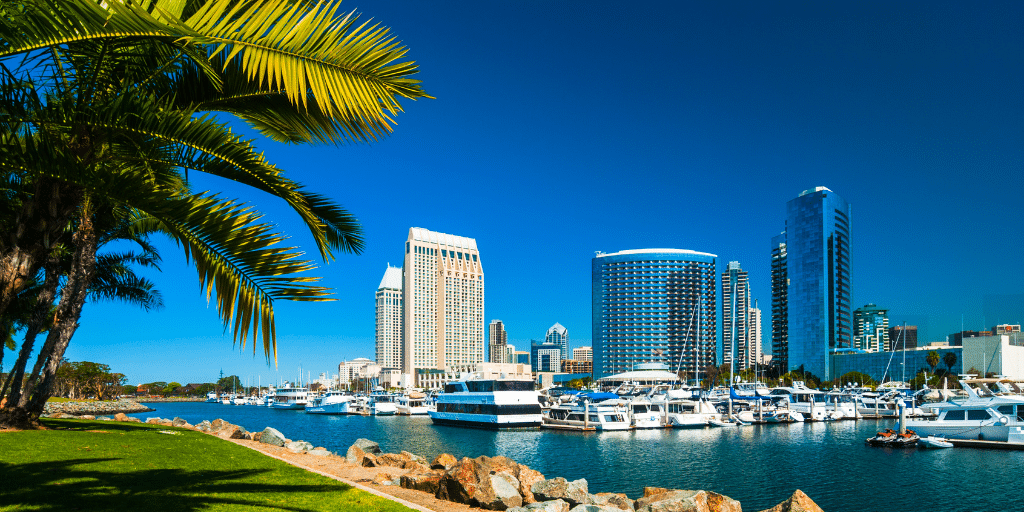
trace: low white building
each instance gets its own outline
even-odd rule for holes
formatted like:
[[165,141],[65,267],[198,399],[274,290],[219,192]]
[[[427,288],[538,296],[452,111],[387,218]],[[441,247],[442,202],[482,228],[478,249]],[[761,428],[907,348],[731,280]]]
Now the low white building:
[[350,386],[355,382],[362,380],[375,380],[380,378],[382,367],[371,360],[366,358],[357,358],[350,361],[344,361],[339,364],[339,381],[342,386]]
[[973,368],[985,375],[991,373],[1012,378],[1024,379],[1024,336],[1010,334],[963,338],[962,366],[965,372]]

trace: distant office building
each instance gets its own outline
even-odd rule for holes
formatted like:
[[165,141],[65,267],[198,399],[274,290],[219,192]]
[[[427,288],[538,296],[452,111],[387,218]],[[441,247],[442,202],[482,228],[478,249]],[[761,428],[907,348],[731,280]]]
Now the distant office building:
[[727,268],[721,275],[722,299],[722,343],[723,364],[731,365],[735,371],[743,371],[754,364],[754,359],[749,340],[749,322],[750,294],[747,271],[742,270],[738,261],[732,261],[727,264]]
[[561,361],[561,372],[573,374],[592,374],[593,370],[593,361],[566,360]]
[[507,338],[507,334],[502,321],[496,319],[491,322],[489,326],[489,350],[490,362],[495,363],[509,363],[506,356]]
[[351,386],[358,382],[363,382],[363,389],[371,389],[379,383],[379,379],[382,368],[380,365],[366,358],[357,358],[350,361],[345,361],[339,364],[339,384]]
[[[781,237],[773,238],[773,330],[776,323],[775,297],[777,293],[784,296],[786,324],[784,345],[786,354],[781,354],[781,348],[775,348],[776,359],[786,358],[781,370],[788,371],[800,368],[825,380],[832,379],[827,356],[833,350],[851,347],[853,336],[850,239],[851,206],[841,197],[824,186],[802,192],[798,197],[787,202],[786,230]],[[776,283],[776,256],[785,268],[785,278]]]
[[402,364],[403,334],[402,269],[398,267],[391,267],[389,264],[376,292],[375,352],[377,364],[384,368],[400,369]]
[[918,326],[895,326],[889,328],[888,337],[890,346],[889,350],[900,350],[904,348],[909,349],[918,347]]
[[566,328],[557,322],[547,330],[545,337],[545,341],[551,343],[559,344],[562,350],[561,357],[563,359],[569,359],[568,340],[568,332]]
[[417,368],[439,369],[481,363],[485,360],[484,305],[484,275],[475,239],[435,232],[420,228],[411,228],[405,249],[404,280],[404,336],[403,373],[412,374]]
[[993,334],[988,331],[976,331],[964,330],[966,331],[957,332],[949,335],[948,340],[951,346],[963,346],[963,339],[968,338],[990,336]]
[[[515,346],[510,344],[506,344],[505,349],[505,359],[506,363],[516,363],[514,354],[516,353]],[[528,362],[525,364],[529,364]]]
[[780,368],[784,374],[788,368],[788,281],[786,263],[787,256],[786,245],[786,234],[784,232],[773,237],[771,244],[771,289],[772,293],[771,316],[772,363]]
[[530,358],[532,363],[532,367],[535,372],[556,372],[561,371],[562,352],[561,345],[558,343],[543,341],[531,341],[531,345]]
[[513,354],[513,358],[512,362],[516,364],[521,364],[533,367],[532,366],[531,353],[527,351],[514,351]]
[[592,259],[592,305],[594,378],[626,372],[643,363],[661,363],[690,374],[716,363],[717,333],[717,308],[715,255],[688,250],[670,249],[639,249],[607,254],[600,253]]
[[1021,333],[1021,324],[1001,324],[994,326],[990,329],[991,334],[996,336],[1001,335],[1012,335],[1015,333]]
[[853,332],[854,340],[853,347],[870,352],[885,351],[893,350],[890,341],[889,330],[888,310],[879,307],[872,302],[853,311]]
[[572,359],[579,361],[593,361],[593,352],[592,347],[578,347],[573,349],[572,354]]
[[748,309],[748,341],[751,348],[750,353],[752,358],[750,363],[762,367],[765,363],[763,348],[762,330],[761,323],[761,310],[756,307],[757,302],[755,300],[755,306]]

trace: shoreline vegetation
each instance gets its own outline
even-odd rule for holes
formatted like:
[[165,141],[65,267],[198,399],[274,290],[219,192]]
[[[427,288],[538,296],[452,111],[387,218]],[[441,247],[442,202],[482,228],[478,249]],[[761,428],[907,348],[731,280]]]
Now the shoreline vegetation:
[[[471,512],[482,509],[518,512],[742,512],[740,501],[710,491],[645,487],[643,496],[633,499],[622,493],[590,493],[586,479],[570,481],[560,477],[549,477],[503,456],[455,459],[451,454],[440,453],[432,459],[408,452],[383,453],[375,441],[359,439],[341,455],[303,441],[292,441],[272,427],[253,433],[220,419],[191,425],[182,419],[148,418],[143,425],[140,419],[118,414],[114,418],[98,417],[106,422],[46,418],[43,425],[56,430],[83,432],[110,431],[132,423],[138,428],[171,435],[159,437],[183,443],[202,433],[242,446],[308,471],[335,479],[355,490],[363,490],[389,500],[398,508],[390,509],[367,505],[343,508],[347,510],[422,510]],[[796,490],[791,496],[766,512],[814,512],[822,510],[802,491]],[[80,449],[58,448],[50,456],[65,457],[65,463],[79,465]],[[0,446],[11,445],[9,432],[0,435]],[[338,510],[317,502],[310,510]],[[136,482],[124,481],[122,485],[135,489]],[[182,451],[198,449],[198,446],[181,446]],[[65,446],[80,446],[82,441],[73,441]],[[11,460],[0,460],[0,464],[9,465]],[[152,453],[142,457],[164,455]]]

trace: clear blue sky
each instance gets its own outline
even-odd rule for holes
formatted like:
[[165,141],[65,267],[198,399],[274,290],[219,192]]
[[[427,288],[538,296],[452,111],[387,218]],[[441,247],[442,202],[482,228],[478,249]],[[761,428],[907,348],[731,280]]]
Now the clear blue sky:
[[[335,371],[340,360],[373,356],[374,292],[388,263],[401,265],[404,240],[411,225],[477,239],[486,276],[486,320],[503,319],[515,345],[540,337],[556,321],[568,327],[573,346],[590,343],[590,263],[594,252],[650,247],[691,249],[717,254],[719,271],[732,259],[742,262],[770,333],[769,239],[784,228],[785,203],[805,189],[825,185],[852,203],[853,303],[889,307],[891,323],[921,324],[923,341],[940,339],[964,325],[975,330],[1000,322],[1024,322],[1020,296],[986,318],[985,296],[1021,293],[1024,165],[1024,2],[1005,2],[455,2],[346,0],[344,5],[391,27],[419,64],[425,89],[438,99],[408,102],[392,137],[370,146],[300,147],[262,141],[259,146],[294,178],[332,196],[360,218],[369,242],[363,255],[344,255],[321,271],[338,300],[327,304],[278,304],[279,373],[249,347],[239,353],[200,293],[196,274],[173,245],[163,244],[164,272],[152,276],[165,296],[166,308],[148,315],[121,304],[89,303],[66,357],[106,363],[134,383],[158,380],[211,381],[221,371],[267,382],[295,376],[299,365],[310,372]],[[316,252],[294,215],[278,203],[218,181],[196,184],[254,202],[308,251]]]

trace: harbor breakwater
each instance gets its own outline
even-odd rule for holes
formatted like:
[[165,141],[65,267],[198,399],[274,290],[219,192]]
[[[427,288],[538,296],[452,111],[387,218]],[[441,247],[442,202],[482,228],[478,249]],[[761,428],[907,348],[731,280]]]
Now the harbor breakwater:
[[77,401],[47,402],[44,407],[44,416],[51,416],[59,414],[74,416],[94,415],[104,415],[122,413],[135,413],[151,411],[155,410],[133,400],[117,400],[115,401]]
[[[349,471],[359,471],[359,478],[354,480],[376,486],[384,493],[389,488],[421,495],[422,499],[439,500],[463,504],[480,509],[518,512],[742,512],[740,501],[710,491],[645,487],[642,496],[632,499],[623,493],[610,492],[590,494],[586,478],[570,481],[560,477],[547,478],[539,472],[503,456],[456,459],[452,454],[442,453],[429,462],[427,458],[405,451],[397,454],[383,453],[376,441],[358,439],[343,456],[303,441],[292,441],[270,426],[259,432],[249,432],[244,428],[220,419],[212,421],[205,420],[193,425],[182,419],[146,418],[146,423],[192,429],[227,439],[240,440],[249,447],[269,453],[263,446],[279,447],[298,457],[316,457],[317,465],[329,464],[346,466]],[[788,499],[763,512],[812,512],[823,510],[805,494],[797,489]],[[98,418],[125,421],[142,421],[119,413],[116,418]]]

